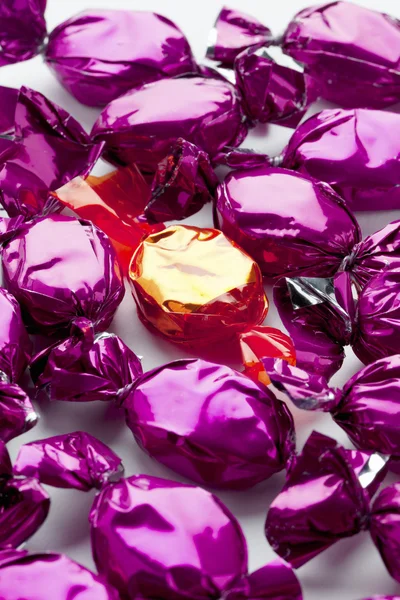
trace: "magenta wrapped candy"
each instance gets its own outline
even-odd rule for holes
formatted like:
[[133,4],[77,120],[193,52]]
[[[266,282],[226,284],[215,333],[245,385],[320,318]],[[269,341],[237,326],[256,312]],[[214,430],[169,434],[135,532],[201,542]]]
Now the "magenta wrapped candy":
[[79,101],[90,106],[103,106],[131,89],[159,79],[196,72],[198,69],[189,44],[181,30],[168,18],[152,12],[124,10],[92,10],[82,12],[61,24],[50,33],[45,53],[45,60],[63,86]]
[[105,142],[105,157],[111,162],[117,164],[129,164],[133,162],[145,170],[154,171],[157,165],[167,154],[178,138],[182,138],[195,145],[213,157],[226,146],[239,146],[247,132],[239,97],[234,87],[225,80],[198,77],[165,79],[134,89],[110,103],[103,111],[92,129],[92,135],[95,142]]
[[304,564],[337,541],[354,535],[364,530],[369,530],[390,574],[398,581],[400,580],[400,533],[399,529],[400,485],[395,484],[383,489],[371,504],[371,497],[376,490],[376,486],[369,487],[372,480],[384,477],[384,460],[381,454],[372,454],[362,470],[357,472],[349,458],[349,451],[337,445],[335,441],[314,432],[309,439],[300,455],[294,458],[284,488],[271,505],[266,519],[266,535],[274,550],[296,568]]
[[167,155],[157,166],[151,188],[151,197],[143,212],[150,222],[160,222],[186,218],[197,212],[208,202],[212,200],[218,181],[207,154],[196,146],[182,139],[178,139]]
[[98,576],[66,556],[52,553],[32,554],[20,550],[12,553],[0,552],[0,597],[9,600],[55,600],[69,600],[73,597],[82,600],[117,600],[118,596],[116,591],[109,586]]
[[261,46],[268,45],[274,40],[271,31],[263,24],[253,17],[243,12],[223,7],[218,16],[213,29],[210,33],[207,54],[207,58],[221,63],[226,66],[232,67],[237,56],[244,50],[248,48],[256,48]]
[[274,286],[274,297],[280,316],[294,343],[296,350],[296,365],[308,371],[320,374],[329,379],[340,367],[344,358],[344,346],[351,345],[356,355],[365,365],[379,359],[400,353],[400,306],[398,301],[400,286],[400,269],[388,269],[372,277],[358,295],[353,288],[349,274],[345,272],[339,274],[332,279],[300,277],[296,278],[283,278]]
[[50,215],[23,226],[5,246],[2,251],[5,287],[16,297],[21,306],[23,316],[29,331],[33,333],[54,334],[65,337],[74,332],[80,332],[90,340],[93,334],[107,329],[124,294],[124,290],[121,273],[114,252],[106,235],[91,223],[68,216]]
[[47,34],[44,13],[46,6],[46,0],[3,0],[0,4],[0,66],[14,63],[29,59],[36,55],[39,49],[44,42]]
[[338,1],[319,6],[307,8],[297,14],[284,33],[281,44],[284,51],[296,60],[304,65],[307,73],[315,79],[319,86],[321,97],[345,107],[358,107],[381,108],[398,102],[400,97],[400,22],[392,17],[352,3]]
[[[247,569],[247,547],[240,525],[219,499],[203,489],[145,475],[135,475],[115,482],[102,480],[102,488],[93,505],[90,516],[93,555],[100,574],[125,598],[132,600],[183,600],[188,598],[199,599],[226,597],[230,600],[252,600],[255,596],[272,600],[302,600],[300,585],[289,566],[277,561],[248,576]],[[68,441],[70,436],[59,436],[24,446],[16,462],[16,471],[22,475],[33,472],[45,483],[60,487],[70,486],[81,489],[81,479],[96,486],[100,483],[96,467],[94,478],[91,473],[92,464],[101,465],[100,473],[108,478],[102,464],[119,466],[118,457],[91,437],[85,451],[86,441],[78,431],[73,437],[78,436],[82,444],[77,445],[63,442],[63,438]],[[109,474],[113,477],[121,473],[112,468]]]
[[265,276],[269,278],[278,278],[282,276],[305,275],[312,277],[330,276],[341,270],[348,270],[359,285],[365,284],[373,275],[389,265],[393,268],[400,265],[400,221],[391,224],[363,240],[356,218],[340,197],[327,185],[308,176],[277,167],[260,166],[229,173],[217,189],[215,216],[217,226],[256,260]]
[[5,137],[0,137],[0,203],[11,217],[22,216],[28,218],[61,208],[49,193],[55,190],[77,176],[86,177],[101,154],[102,144],[92,143],[88,135],[77,121],[65,110],[51,102],[38,92],[22,87],[19,91],[0,87],[0,110],[5,104],[6,110],[0,118],[0,134],[4,129]]
[[[245,489],[284,469],[287,461],[294,451],[294,425],[291,415],[285,405],[277,399],[269,389],[260,386],[242,374],[227,367],[202,360],[182,359],[152,370],[135,381],[132,394],[128,395],[124,403],[127,424],[141,447],[160,462],[181,474],[203,485],[234,489]],[[164,401],[167,392],[168,402]]]
[[21,378],[28,364],[31,354],[31,343],[25,329],[22,319],[20,309],[15,299],[5,289],[0,288],[0,312],[1,316],[0,329],[0,440],[6,442],[32,428],[37,423],[37,416],[27,395],[17,384]]
[[400,395],[400,355],[398,354],[374,362],[362,369],[348,380],[342,390],[329,387],[326,380],[320,376],[306,372],[281,360],[264,359],[263,364],[273,384],[279,389],[285,392],[297,407],[303,409],[330,412],[334,420],[347,434],[355,446],[364,451],[379,452],[390,456],[395,467],[400,458],[400,423],[397,418]]
[[47,517],[50,505],[50,499],[47,493],[35,478],[27,477],[19,477],[14,475],[9,455],[4,442],[0,440],[0,549],[16,548],[34,534]]

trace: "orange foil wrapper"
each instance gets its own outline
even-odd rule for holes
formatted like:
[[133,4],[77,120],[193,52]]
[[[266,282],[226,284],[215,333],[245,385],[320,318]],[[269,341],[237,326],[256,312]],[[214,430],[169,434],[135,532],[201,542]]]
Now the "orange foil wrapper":
[[143,216],[143,211],[149,200],[151,189],[135,165],[116,170],[102,177],[89,176],[86,180],[79,177],[58,189],[55,195],[62,204],[71,209],[81,217],[91,221],[108,235],[116,251],[123,270],[127,272],[130,260],[133,253],[143,239],[149,234],[164,229],[164,224],[150,225]]
[[160,232],[149,235],[138,247],[132,259],[129,270],[129,279],[140,317],[144,324],[174,342],[182,344],[197,351],[201,351],[213,344],[239,338],[245,363],[254,377],[259,380],[263,378],[257,370],[258,359],[269,356],[294,359],[294,349],[290,339],[276,329],[260,327],[268,311],[268,301],[264,291],[261,272],[257,264],[237,245],[218,230],[179,225],[170,227]]

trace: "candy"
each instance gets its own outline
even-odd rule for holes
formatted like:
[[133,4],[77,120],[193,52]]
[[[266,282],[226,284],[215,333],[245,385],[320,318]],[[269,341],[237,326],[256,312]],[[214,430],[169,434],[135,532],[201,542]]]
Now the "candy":
[[397,421],[397,406],[400,399],[398,388],[400,384],[400,355],[398,354],[374,362],[362,369],[347,381],[342,390],[329,387],[326,380],[322,377],[308,373],[298,368],[290,366],[282,360],[273,361],[269,359],[264,360],[264,365],[275,387],[284,391],[298,408],[309,410],[318,410],[330,412],[336,423],[347,433],[354,445],[364,451],[380,452],[391,456],[392,460],[397,462],[400,457],[399,437],[400,425]]
[[165,79],[134,89],[111,102],[103,111],[92,129],[92,137],[96,142],[105,141],[105,158],[115,164],[125,164],[135,163],[142,169],[154,172],[157,163],[167,155],[171,146],[178,138],[182,138],[194,144],[213,157],[226,146],[239,146],[247,132],[238,95],[234,87],[226,81],[219,79],[192,77],[190,78]]
[[0,440],[0,549],[17,547],[34,534],[47,517],[50,505],[50,497],[35,478],[14,476],[10,459],[4,442]]
[[82,600],[117,600],[117,593],[99,577],[81,565],[64,555],[51,553],[35,554],[29,554],[25,551],[19,550],[10,555],[6,552],[0,552],[0,597],[10,600],[18,600],[22,598],[26,600],[67,600],[74,596]]
[[46,335],[56,334],[60,337],[67,337],[76,330],[89,339],[96,333],[107,329],[124,294],[124,289],[118,264],[107,237],[91,223],[71,217],[58,215],[52,215],[25,225],[2,250],[5,287],[16,297],[21,306],[24,319],[29,331]]
[[331,279],[301,277],[297,278],[282,278],[274,287],[274,298],[280,315],[294,343],[296,350],[296,363],[300,368],[321,374],[328,378],[340,368],[344,358],[344,346],[351,345],[356,355],[366,365],[378,359],[400,353],[400,309],[398,300],[400,281],[400,270],[388,270],[373,276],[356,298],[354,295],[349,274],[344,272]]
[[[79,101],[90,106],[102,106],[134,87],[162,78],[197,72],[198,69],[188,42],[181,30],[167,18],[152,12],[123,10],[94,10],[82,12],[61,24],[50,33],[46,42],[46,26],[44,15],[47,0],[19,0],[17,8],[11,0],[5,0],[0,7],[0,65],[26,60],[40,53],[44,53],[44,59],[62,85]],[[149,32],[151,32],[151,44],[149,44]]]
[[[158,234],[149,235],[137,249],[132,259],[129,272],[129,279],[140,317],[144,324],[171,340],[203,353],[213,344],[241,338],[241,334],[252,333],[252,348],[263,347],[271,350],[271,345],[294,361],[294,352],[286,335],[276,331],[257,327],[264,319],[269,305],[263,289],[261,273],[256,263],[237,246],[217,230],[183,226],[172,226]],[[250,357],[245,359],[249,367],[254,366],[254,351]]]
[[[240,525],[219,499],[203,489],[145,475],[134,475],[115,483],[105,482],[91,509],[90,518],[93,555],[100,574],[125,597],[134,600],[149,600],[156,597],[165,600],[192,598],[211,598],[224,596],[231,600],[252,600],[254,592],[269,600],[301,600],[301,588],[291,569],[284,563],[277,561],[251,574],[247,575],[247,547]],[[65,474],[74,455],[74,449],[71,445],[68,460],[58,459],[61,435],[55,445],[53,437],[26,445],[23,451],[26,458],[23,465],[17,458],[17,469],[22,475],[28,467],[30,452],[34,457],[35,470],[43,482],[64,488]],[[79,449],[79,463],[72,467],[77,474],[88,469],[84,465],[86,454],[82,445]],[[102,464],[102,450],[98,447],[91,452],[90,459]]]
[[367,488],[376,477],[381,480],[384,475],[384,460],[380,454],[372,454],[363,469],[357,473],[348,457],[351,452],[337,445],[335,441],[315,432],[309,439],[301,454],[294,459],[284,488],[271,505],[266,519],[266,535],[274,550],[296,568],[304,564],[337,541],[368,529],[391,575],[399,582],[400,578],[398,515],[400,500],[400,485],[396,484],[383,489],[371,505],[371,498],[377,487]]
[[[123,403],[127,424],[141,447],[160,462],[200,484],[222,488],[245,489],[284,469],[287,461],[294,450],[294,425],[289,410],[266,388],[258,385],[243,375],[227,367],[201,360],[183,359],[159,367],[145,374],[135,381],[132,392]],[[168,402],[164,401],[168,393]]]
[[31,353],[31,343],[24,327],[19,307],[15,299],[0,287],[0,309],[1,317],[0,340],[0,440],[6,442],[32,428],[37,423],[37,416],[27,395],[17,384],[21,378],[29,362]]
[[4,137],[0,137],[0,203],[11,217],[20,217],[29,218],[61,208],[48,193],[58,188],[77,176],[86,177],[99,157],[102,149],[102,144],[92,143],[88,135],[76,120],[65,110],[51,102],[40,93],[24,87],[20,91],[0,87],[0,110],[5,103],[9,109],[0,118],[0,132],[9,133]]

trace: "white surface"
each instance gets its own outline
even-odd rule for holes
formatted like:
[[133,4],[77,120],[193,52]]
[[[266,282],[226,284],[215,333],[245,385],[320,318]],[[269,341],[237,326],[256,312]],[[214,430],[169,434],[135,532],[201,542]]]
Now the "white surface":
[[[375,594],[400,593],[400,586],[390,578],[368,534],[364,533],[352,539],[342,541],[298,571],[306,600],[356,600]],[[21,443],[48,436],[83,429],[100,438],[122,456],[127,474],[142,472],[179,480],[176,475],[151,460],[136,445],[122,418],[110,407],[100,402],[83,405],[41,402],[36,404],[41,420],[36,428],[10,444],[11,453],[14,458]],[[221,0],[149,0],[145,3],[135,0],[48,0],[47,18],[49,30],[64,20],[85,8],[119,8],[144,9],[160,12],[175,21],[187,35],[194,51],[199,60],[205,53],[208,33],[222,4]],[[27,544],[28,549],[39,551],[51,550],[65,553],[89,567],[94,568],[90,549],[88,515],[94,494],[62,490],[55,491],[49,488],[52,499],[50,516],[38,532]],[[269,504],[281,487],[284,478],[278,475],[247,493],[217,493],[239,519],[248,541],[251,571],[271,560],[274,555],[264,536],[263,525]],[[23,84],[38,90],[68,110],[89,130],[99,111],[80,105],[56,81],[38,56],[31,61],[2,68],[0,72],[0,84],[17,87]],[[143,365],[145,370],[185,355],[183,351],[149,333],[138,320],[133,300],[128,290],[124,301],[117,313],[112,327],[135,352],[143,357]],[[278,3],[264,0],[231,0],[229,6],[244,10],[268,24],[276,34],[282,32],[294,13],[310,4],[312,0],[282,0]],[[295,416],[299,449],[313,428],[331,435],[349,446],[346,436],[331,420],[329,415],[313,414],[297,411],[291,407]],[[261,127],[250,135],[245,142],[246,147],[255,147],[274,153],[280,153],[292,131],[277,126]],[[400,211],[359,215],[364,234],[369,234],[400,216]],[[394,0],[362,0],[360,5],[388,12],[400,19],[400,4]],[[350,351],[342,370],[334,379],[335,384],[340,385],[362,366]],[[211,209],[207,207],[187,221],[200,226],[212,226]],[[280,326],[275,310],[272,306],[266,321],[271,326]],[[110,168],[104,163],[96,167],[96,173],[106,172]],[[314,113],[326,105],[321,104],[313,108]]]

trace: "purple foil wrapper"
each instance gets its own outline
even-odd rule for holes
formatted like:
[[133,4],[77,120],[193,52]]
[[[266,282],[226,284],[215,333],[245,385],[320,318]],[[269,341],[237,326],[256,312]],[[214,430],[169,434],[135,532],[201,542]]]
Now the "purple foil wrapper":
[[344,272],[331,279],[301,277],[281,279],[274,287],[274,298],[280,315],[296,347],[296,363],[298,367],[321,374],[328,379],[340,368],[344,358],[344,346],[351,345],[356,355],[366,365],[378,359],[400,353],[400,307],[398,301],[400,285],[400,270],[389,270],[373,276],[355,300],[349,274]]
[[223,63],[224,66],[232,67],[237,56],[245,49],[269,45],[273,39],[271,31],[263,24],[253,17],[243,12],[224,7],[220,12],[215,23],[214,27],[210,33],[207,52],[207,58]]
[[47,517],[50,505],[50,499],[48,495],[36,479],[16,477],[13,474],[11,462],[4,442],[0,441],[0,549],[9,548],[16,548],[34,534]]
[[306,410],[317,410],[331,413],[334,420],[347,434],[356,447],[364,451],[380,452],[389,455],[397,462],[400,458],[400,446],[399,441],[400,423],[397,418],[400,395],[400,354],[376,361],[362,369],[347,381],[342,390],[329,387],[326,380],[320,376],[306,372],[281,360],[263,359],[263,364],[273,384],[286,393],[297,407]]
[[19,91],[18,89],[0,86],[0,135],[9,135],[14,132],[15,122],[15,111],[18,99]]
[[[160,462],[177,472],[203,485],[234,489],[245,489],[284,469],[287,461],[294,451],[294,424],[290,413],[284,404],[277,399],[271,391],[228,367],[196,359],[182,359],[155,369],[145,374],[135,382],[132,394],[128,395],[124,404],[127,424],[141,447]],[[164,402],[167,389],[169,402]]]
[[0,554],[0,597],[9,600],[17,600],[23,598],[27,600],[69,600],[74,597],[80,600],[117,600],[118,596],[116,591],[109,586],[98,576],[66,556],[52,553],[34,554],[29,554],[25,551],[16,551],[12,553],[3,550]]
[[250,48],[241,53],[236,59],[235,64],[236,85],[241,94],[244,111],[251,121],[265,123],[269,122],[291,127],[296,127],[306,112],[308,107],[318,96],[318,90],[313,79],[305,75],[301,67],[287,56],[280,56],[278,47],[268,48],[263,47],[258,49]]
[[75,331],[80,332],[90,340],[94,333],[107,329],[124,294],[122,278],[114,252],[106,235],[89,222],[71,217],[58,215],[51,215],[25,225],[2,250],[5,287],[19,300],[25,322],[31,332],[49,335],[55,333],[66,337]]
[[[0,88],[0,108],[4,103],[9,107],[4,116],[0,118],[0,128],[10,135],[0,138],[0,202],[11,218],[21,215],[28,218],[57,209],[57,202],[48,194],[78,176],[86,177],[102,152],[102,144],[92,143],[88,135],[77,121],[65,110],[51,102],[38,92],[22,87],[17,96],[7,88]],[[13,114],[13,125],[10,130],[11,114]],[[6,119],[2,125],[1,119]]]
[[155,13],[144,11],[114,10],[90,10],[81,13],[62,23],[50,33],[45,53],[45,60],[63,86],[79,101],[90,106],[103,106],[131,89],[153,81],[168,77],[197,72],[197,66],[188,42],[181,30],[171,20]]
[[167,155],[157,166],[151,188],[151,198],[144,211],[146,218],[151,222],[161,222],[171,220],[180,220],[186,218],[199,211],[207,202],[211,201],[218,183],[218,179],[212,167],[207,153],[183,139],[179,139]]
[[89,346],[86,340],[81,337],[72,337],[53,347],[37,357],[31,366],[31,375],[38,387],[45,388],[50,400],[75,401],[115,401],[119,406],[131,391],[133,383],[142,373],[141,361],[120,338],[114,334],[108,333],[101,333],[94,337],[93,343]]
[[285,32],[281,43],[284,51],[305,66],[306,72],[314,78],[319,85],[321,97],[347,108],[359,107],[378,108],[387,106],[398,102],[400,97],[400,22],[394,18],[355,4],[338,1],[315,7],[307,8],[296,15]]
[[46,6],[46,0],[3,0],[0,4],[0,66],[14,63],[29,59],[39,53],[47,35],[44,14]]
[[300,125],[294,133],[283,153],[282,166],[298,171],[330,184],[344,199],[353,210],[385,210],[398,208],[400,204],[400,183],[399,166],[400,142],[396,133],[400,125],[400,114],[383,111],[358,109],[353,110],[329,109],[321,111]]
[[92,132],[94,141],[105,141],[105,158],[116,164],[129,164],[133,162],[144,170],[155,171],[157,165],[167,154],[178,138],[182,138],[204,150],[212,158],[226,146],[238,146],[245,137],[247,130],[238,96],[234,87],[226,81],[219,79],[210,79],[198,77],[166,79],[137,88],[111,102],[103,111],[94,126]]
[[388,265],[393,268],[400,265],[400,221],[391,224],[362,241],[360,228],[354,215],[339,196],[326,184],[315,180],[308,176],[276,167],[270,167],[265,165],[229,173],[223,182],[218,186],[216,194],[216,224],[225,234],[236,242],[257,261],[264,275],[271,279],[283,276],[304,275],[311,277],[331,276],[340,270],[349,270],[357,284],[362,285]]
[[[286,483],[281,492],[271,504],[266,521],[266,536],[275,551],[297,569],[339,540],[356,534],[365,529],[370,529],[373,539],[385,558],[388,554],[388,546],[383,549],[377,538],[387,536],[387,542],[395,545],[398,537],[395,529],[385,532],[380,514],[387,490],[380,494],[371,508],[370,497],[376,490],[375,478],[381,481],[385,475],[385,461],[380,454],[365,455],[366,462],[361,470],[354,467],[354,458],[363,453],[343,449],[332,439],[315,432],[310,437],[301,454],[293,459]],[[400,565],[395,554],[390,558],[393,568],[390,573],[398,579],[400,573]],[[389,506],[388,517],[393,524],[396,520],[396,510]]]
[[73,433],[61,435],[25,444],[21,447],[13,470],[14,474],[37,479],[43,483],[60,488],[71,488],[86,491],[95,488],[101,488],[105,483],[121,476],[123,471],[122,461],[110,448],[88,433],[79,431]]

